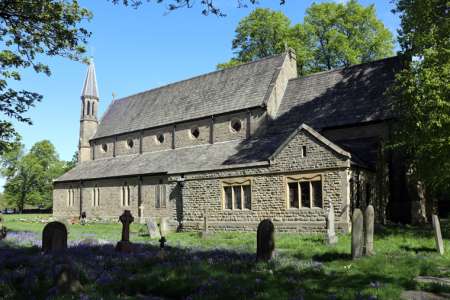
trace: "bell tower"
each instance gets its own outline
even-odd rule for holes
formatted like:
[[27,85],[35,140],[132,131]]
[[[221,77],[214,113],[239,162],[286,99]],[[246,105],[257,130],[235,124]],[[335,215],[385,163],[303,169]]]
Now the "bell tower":
[[97,114],[99,106],[99,96],[93,59],[90,59],[87,72],[86,79],[85,79],[81,95],[81,104],[80,131],[78,155],[78,163],[90,160],[91,158],[91,153],[89,141],[94,135],[98,126]]

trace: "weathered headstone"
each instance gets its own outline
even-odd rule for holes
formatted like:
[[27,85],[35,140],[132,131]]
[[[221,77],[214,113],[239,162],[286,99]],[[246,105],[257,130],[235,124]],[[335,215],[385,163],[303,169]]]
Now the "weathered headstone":
[[271,259],[275,249],[274,230],[274,225],[270,219],[265,219],[259,223],[257,230],[257,260],[267,261]]
[[400,299],[405,300],[447,300],[450,298],[450,294],[448,293],[438,294],[424,291],[406,290],[401,293],[400,298]]
[[123,214],[119,217],[119,220],[122,224],[122,240],[117,243],[116,247],[116,251],[128,253],[133,251],[132,246],[132,245],[129,240],[130,229],[130,225],[134,220],[134,219],[129,210],[125,210]]
[[199,234],[201,238],[207,238],[210,234],[209,230],[208,229],[208,223],[206,213],[203,217],[203,227]]
[[337,243],[338,239],[335,232],[335,219],[334,208],[332,203],[330,199],[330,204],[329,209],[327,215],[327,243],[330,245],[334,245]]
[[139,209],[139,223],[141,224],[145,224],[144,211],[144,206],[142,205],[140,205],[138,209]]
[[84,226],[86,224],[87,220],[86,212],[82,212],[80,218],[80,224]]
[[1,213],[0,214],[0,240],[4,239],[6,237],[7,233],[6,227],[3,226],[3,217]]
[[72,293],[76,293],[82,290],[83,288],[78,279],[78,276],[71,264],[66,263],[64,264],[55,266],[59,268],[59,272],[56,275],[55,279],[55,283],[56,293],[59,294],[71,292]]
[[437,215],[433,214],[432,217],[432,222],[435,236],[436,246],[437,250],[440,255],[443,255],[444,253],[444,247],[443,240],[441,232],[440,224],[439,219]]
[[363,215],[360,209],[355,209],[353,213],[352,220],[352,240],[351,249],[352,259],[360,258],[363,254],[364,235],[363,234]]
[[160,235],[162,236],[166,236],[168,232],[168,218],[166,217],[162,217],[160,221],[159,227],[160,231]]
[[428,284],[439,285],[443,286],[450,287],[450,278],[443,277],[425,276],[418,276],[414,278],[414,281],[420,284]]
[[68,234],[66,226],[60,222],[54,221],[49,223],[44,227],[42,237],[42,251],[45,253],[56,252],[63,251],[67,249],[67,236]]
[[150,217],[147,221],[147,227],[149,236],[153,239],[153,238],[157,238],[159,239],[161,237],[160,234],[158,227],[155,221],[151,218]]
[[364,249],[364,255],[369,256],[373,255],[374,253],[373,247],[374,229],[374,209],[372,205],[368,205],[365,211],[364,216],[364,240],[365,244]]

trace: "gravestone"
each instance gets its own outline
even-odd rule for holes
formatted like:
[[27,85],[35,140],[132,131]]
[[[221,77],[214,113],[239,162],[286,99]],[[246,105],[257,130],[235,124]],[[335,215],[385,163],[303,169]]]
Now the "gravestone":
[[209,230],[208,229],[208,223],[206,213],[203,217],[203,227],[199,234],[201,238],[207,238],[210,234]]
[[42,237],[42,251],[45,253],[58,252],[63,251],[67,249],[67,236],[68,234],[66,226],[62,223],[57,221],[54,221],[49,223],[44,227]]
[[274,225],[270,219],[265,219],[259,223],[257,230],[257,261],[267,261],[271,259],[275,248],[274,233]]
[[351,249],[352,259],[360,258],[363,254],[364,235],[363,234],[363,215],[360,209],[355,209],[353,213],[352,220],[352,236]]
[[332,203],[330,199],[330,206],[327,215],[327,243],[330,245],[334,245],[337,243],[338,239],[335,232],[335,219],[334,208]]
[[445,286],[450,288],[450,278],[443,277],[425,276],[418,276],[414,278],[414,281],[421,284],[429,284]]
[[159,227],[160,231],[160,235],[162,236],[166,236],[168,232],[168,218],[166,217],[162,217],[160,221]]
[[86,212],[82,212],[80,218],[80,224],[84,226],[86,224],[87,220]]
[[372,205],[368,205],[365,211],[364,216],[364,240],[365,244],[364,249],[364,255],[369,256],[373,255],[374,253],[373,247],[374,229],[374,209]]
[[153,239],[153,238],[157,238],[159,239],[161,237],[160,234],[158,227],[155,221],[151,218],[150,217],[147,221],[147,227],[149,236]]
[[78,274],[70,263],[66,263],[64,264],[55,266],[60,270],[56,275],[54,284],[56,289],[57,294],[68,293],[76,293],[82,290],[83,288],[78,278]]
[[0,240],[4,239],[6,237],[7,233],[6,227],[3,226],[3,217],[1,213],[0,214]]
[[443,255],[444,253],[444,247],[443,240],[441,232],[440,224],[438,216],[433,214],[432,217],[432,222],[435,236],[436,246],[437,250],[440,255]]
[[127,253],[129,253],[133,251],[132,245],[129,240],[130,229],[130,225],[134,220],[134,219],[129,210],[125,210],[123,214],[119,217],[119,220],[122,224],[122,237],[121,241],[118,242],[116,246],[116,251]]

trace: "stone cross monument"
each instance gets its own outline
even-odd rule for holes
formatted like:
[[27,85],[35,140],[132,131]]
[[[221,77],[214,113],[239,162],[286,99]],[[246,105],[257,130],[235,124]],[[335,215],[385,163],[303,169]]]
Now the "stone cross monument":
[[134,219],[129,210],[125,210],[123,214],[119,217],[119,221],[122,223],[122,240],[117,243],[116,247],[116,251],[123,252],[132,252],[132,246],[129,240],[130,229],[130,225],[134,220]]

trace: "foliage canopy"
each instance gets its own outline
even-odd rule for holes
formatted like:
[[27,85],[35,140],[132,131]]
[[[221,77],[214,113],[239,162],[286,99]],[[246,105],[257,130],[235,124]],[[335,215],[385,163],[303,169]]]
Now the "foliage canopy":
[[292,26],[290,20],[282,12],[278,12],[268,9],[257,9],[240,21],[236,29],[236,35],[232,42],[232,48],[235,52],[235,57],[228,62],[219,64],[217,68],[222,69],[268,56],[284,52],[288,46],[296,51],[299,74],[306,74],[374,60],[393,55],[393,38],[390,32],[376,16],[374,5],[364,7],[355,0],[351,0],[345,4],[333,3],[314,3],[307,9],[303,24],[299,23]]
[[4,187],[4,202],[14,205],[21,211],[27,205],[51,207],[52,203],[52,181],[72,167],[71,164],[60,160],[54,146],[47,140],[36,142],[27,154],[24,153],[24,146],[19,139],[14,142],[9,151],[6,151],[1,158],[1,174],[6,177],[6,183]]
[[[22,69],[31,68],[36,72],[50,75],[50,68],[40,60],[44,56],[60,56],[75,60],[81,59],[81,55],[85,52],[84,45],[91,34],[79,24],[84,20],[91,18],[91,13],[87,10],[80,7],[77,0],[66,1],[54,0],[17,0],[13,1],[0,1],[0,38],[2,42],[2,50],[0,50],[0,112],[7,118],[31,124],[31,119],[24,117],[24,113],[42,99],[42,95],[28,90],[19,90],[9,87],[10,81],[20,81]],[[16,134],[10,120],[0,120],[0,154],[11,147]]]
[[410,160],[411,170],[425,185],[429,192],[433,193],[450,192],[450,47],[450,23],[448,13],[448,1],[444,0],[396,0],[396,13],[400,14],[401,28],[399,32],[399,41],[403,53],[412,60],[397,77],[395,87],[391,90],[396,100],[396,108],[399,113],[400,120],[397,124],[392,142],[392,146],[406,153]]

